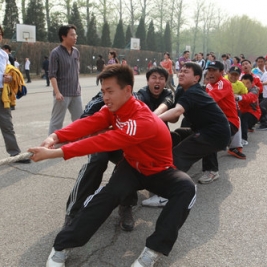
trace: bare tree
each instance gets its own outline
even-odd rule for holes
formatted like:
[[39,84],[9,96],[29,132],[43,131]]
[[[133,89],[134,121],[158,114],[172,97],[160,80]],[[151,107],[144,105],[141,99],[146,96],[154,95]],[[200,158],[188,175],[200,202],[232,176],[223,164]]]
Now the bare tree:
[[50,11],[49,4],[49,0],[45,0],[45,4],[46,18],[46,22],[48,31],[48,33],[51,25],[50,20]]
[[192,46],[192,50],[191,51],[193,56],[195,54],[196,46],[197,39],[199,30],[199,25],[201,18],[202,11],[205,4],[205,1],[203,0],[197,0],[196,5],[194,12],[193,18],[194,24],[193,29],[192,27],[193,35]]
[[180,45],[181,41],[180,39],[181,35],[181,31],[182,27],[186,24],[186,20],[184,17],[184,13],[185,9],[184,0],[177,0],[176,5],[175,3],[174,14],[174,18],[176,18],[176,54],[179,55],[180,51]]
[[213,4],[209,3],[207,7],[206,5],[203,9],[203,22],[202,29],[203,47],[203,53],[206,55],[209,47],[209,37],[210,33],[213,28],[215,24],[214,23],[214,8]]
[[135,27],[134,29],[136,19],[135,16],[136,12],[134,12],[138,9],[136,3],[134,3],[134,0],[129,0],[129,3],[125,4],[125,9],[128,10],[129,14],[129,23],[131,30],[132,36],[135,37]]
[[163,32],[163,31],[165,19],[163,19],[169,16],[168,11],[166,8],[166,1],[164,0],[156,0],[154,3],[154,11],[153,15],[152,15],[155,27],[156,27],[162,36]]
[[22,13],[22,17],[23,23],[25,21],[26,13],[26,5],[25,0],[21,0],[21,7]]

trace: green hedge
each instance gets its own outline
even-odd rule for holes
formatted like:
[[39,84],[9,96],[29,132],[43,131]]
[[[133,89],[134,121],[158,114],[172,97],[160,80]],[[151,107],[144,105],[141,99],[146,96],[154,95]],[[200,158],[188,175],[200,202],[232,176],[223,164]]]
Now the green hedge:
[[[149,61],[150,60],[154,60],[155,58],[158,63],[162,58],[164,56],[160,53],[156,52],[137,50],[121,49],[116,49],[104,47],[97,47],[82,45],[76,45],[81,54],[81,65],[80,74],[87,74],[92,72],[92,65],[93,67],[93,72],[95,72],[95,65],[98,55],[101,54],[106,63],[108,60],[108,54],[109,50],[115,50],[117,54],[119,61],[124,57],[129,65],[133,67],[136,65],[138,65],[141,71],[145,72]],[[1,44],[9,44],[12,49],[12,53],[17,59],[17,60],[21,65],[21,69],[23,72],[24,61],[26,57],[30,59],[31,63],[31,72],[39,76],[42,72],[42,64],[44,56],[49,56],[50,51],[54,48],[60,44],[56,43],[38,42],[33,43],[15,42],[5,39]]]

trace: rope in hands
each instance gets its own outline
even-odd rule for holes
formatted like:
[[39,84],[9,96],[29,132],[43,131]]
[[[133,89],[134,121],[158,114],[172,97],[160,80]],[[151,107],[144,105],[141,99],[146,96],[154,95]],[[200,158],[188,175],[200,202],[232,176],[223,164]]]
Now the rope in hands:
[[12,163],[16,162],[20,160],[30,159],[30,157],[34,154],[30,152],[26,152],[21,154],[20,154],[16,156],[5,158],[7,159],[0,160],[0,165],[9,164],[7,163]]

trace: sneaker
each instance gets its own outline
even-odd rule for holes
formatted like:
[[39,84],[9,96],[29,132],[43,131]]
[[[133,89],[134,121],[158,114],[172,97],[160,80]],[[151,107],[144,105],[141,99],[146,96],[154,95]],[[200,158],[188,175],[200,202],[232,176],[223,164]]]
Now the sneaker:
[[246,159],[246,155],[242,153],[242,148],[231,148],[228,150],[228,154],[229,154],[240,159]]
[[256,129],[259,130],[267,130],[267,125],[262,124]]
[[206,184],[211,183],[219,178],[219,174],[218,172],[210,171],[205,171],[201,178],[197,181],[202,184]]
[[132,231],[134,227],[134,221],[132,213],[132,207],[130,206],[124,206],[120,205],[119,207],[119,211],[118,211],[120,218],[120,226],[122,230],[127,231]]
[[65,267],[65,262],[68,256],[67,250],[57,251],[56,251],[53,247],[46,263],[46,267]]
[[248,141],[243,139],[242,138],[241,144],[244,146],[248,145]]
[[168,199],[161,197],[157,195],[153,195],[153,196],[147,199],[142,201],[142,206],[155,207],[164,207],[168,201]]
[[153,267],[155,262],[157,261],[162,254],[150,249],[146,247],[145,247],[142,252],[138,258],[131,266],[132,267]]

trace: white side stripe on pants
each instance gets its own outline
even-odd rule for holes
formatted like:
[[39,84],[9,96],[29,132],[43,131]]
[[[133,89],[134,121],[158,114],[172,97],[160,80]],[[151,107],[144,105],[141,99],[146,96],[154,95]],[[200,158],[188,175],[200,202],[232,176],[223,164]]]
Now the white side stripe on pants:
[[94,193],[93,195],[89,195],[85,201],[84,203],[84,207],[86,207],[91,200],[92,200],[94,196],[98,194],[103,188],[105,186],[100,186]]
[[196,197],[197,187],[195,184],[195,194],[190,203],[188,207],[188,209],[191,209],[193,206],[196,200]]

